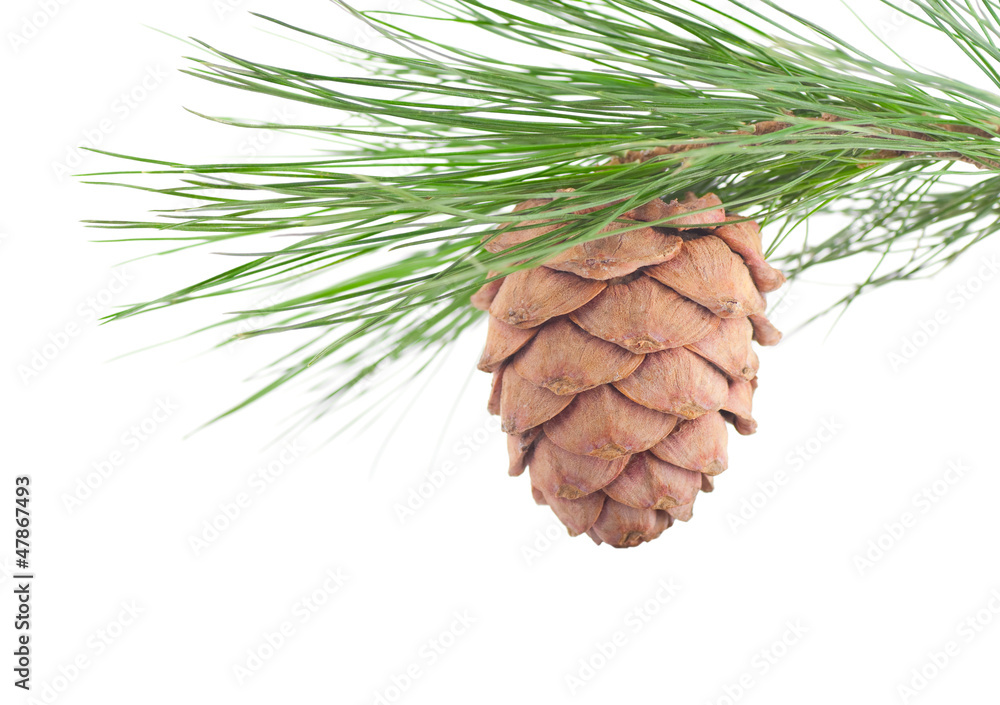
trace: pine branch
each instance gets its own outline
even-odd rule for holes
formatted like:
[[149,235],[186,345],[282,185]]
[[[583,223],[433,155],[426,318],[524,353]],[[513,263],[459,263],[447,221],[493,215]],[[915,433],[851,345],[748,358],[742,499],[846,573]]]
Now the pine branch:
[[[374,371],[403,358],[432,359],[479,318],[467,299],[491,274],[535,264],[577,242],[597,238],[602,227],[621,218],[630,208],[657,197],[714,190],[729,208],[755,217],[774,238],[771,246],[792,277],[823,264],[868,253],[878,257],[881,267],[839,302],[846,305],[864,290],[932,272],[999,227],[995,205],[1000,96],[959,80],[877,60],[771,2],[660,2],[653,0],[513,0],[500,9],[476,0],[425,0],[428,15],[355,13],[392,40],[394,54],[367,50],[269,17],[263,20],[360,66],[362,77],[330,75],[240,58],[208,45],[186,72],[215,84],[327,109],[330,117],[320,123],[290,125],[210,118],[239,128],[283,130],[322,139],[328,148],[302,160],[188,164],[111,155],[141,163],[141,171],[110,172],[99,177],[170,178],[171,187],[136,186],[184,200],[181,207],[144,222],[91,221],[109,230],[153,230],[152,236],[123,234],[114,240],[151,239],[177,249],[246,239],[238,264],[212,277],[116,313],[119,319],[205,297],[281,289],[294,282],[304,293],[236,314],[219,325],[262,318],[267,322],[240,337],[302,330],[313,337],[271,367],[272,381],[232,411],[307,373],[318,381],[308,420],[361,391]],[[919,14],[906,12],[960,48],[992,84],[1000,86],[998,2],[958,4],[918,0]],[[500,63],[465,46],[444,44],[406,29],[430,17],[470,39],[483,32],[503,38],[516,58],[527,48],[551,54],[552,63]],[[490,254],[482,245],[501,228],[526,228],[531,221],[556,218],[566,224],[512,252]],[[797,240],[796,223],[819,212],[848,214],[852,224],[818,244]],[[363,274],[341,276],[342,267],[357,260],[371,264]],[[511,207],[532,198],[552,201],[513,213]],[[573,212],[603,206],[584,217]],[[290,244],[275,246],[272,234]]]

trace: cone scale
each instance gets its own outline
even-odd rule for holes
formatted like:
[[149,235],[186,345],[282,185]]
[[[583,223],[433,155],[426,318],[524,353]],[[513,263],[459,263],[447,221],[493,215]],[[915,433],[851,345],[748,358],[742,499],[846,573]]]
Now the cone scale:
[[[501,417],[501,429],[508,435],[509,473],[515,477],[528,469],[534,501],[549,506],[572,535],[586,534],[597,543],[627,548],[656,538],[676,521],[688,521],[698,491],[712,492],[715,476],[726,470],[728,425],[744,436],[757,430],[751,411],[759,362],[752,344],[775,345],[782,336],[765,317],[765,294],[780,287],[786,278],[764,260],[758,224],[725,211],[714,193],[699,198],[690,193],[683,201],[654,200],[621,216],[623,221],[654,222],[672,218],[670,227],[606,226],[606,237],[573,246],[532,269],[521,270],[485,285],[471,299],[475,306],[490,313],[487,340],[478,368],[494,375],[488,409]],[[485,247],[499,253],[559,227],[559,223],[539,222],[536,227],[497,233]],[[521,205],[517,210],[546,203],[538,199]]]

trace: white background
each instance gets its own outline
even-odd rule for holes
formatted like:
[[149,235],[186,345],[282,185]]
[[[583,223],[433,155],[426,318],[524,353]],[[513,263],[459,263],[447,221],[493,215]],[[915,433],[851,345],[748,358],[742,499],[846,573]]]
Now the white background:
[[[112,0],[63,1],[40,27],[44,1],[9,0],[4,6],[0,277],[3,288],[3,474],[0,501],[4,569],[12,568],[13,475],[28,472],[33,479],[34,683],[37,703],[372,703],[380,692],[393,703],[544,702],[794,703],[996,703],[995,670],[1000,644],[996,437],[998,277],[982,278],[1000,243],[986,241],[932,281],[897,285],[863,298],[833,329],[824,321],[763,352],[757,436],[731,440],[731,462],[713,494],[700,497],[694,519],[637,550],[620,551],[565,536],[547,509],[532,504],[527,476],[507,478],[504,441],[485,414],[488,377],[474,373],[482,331],[464,338],[424,392],[413,386],[369,429],[322,444],[337,418],[299,439],[293,450],[267,445],[278,422],[303,400],[294,389],[187,438],[188,433],[254,387],[242,381],[283,349],[279,338],[211,351],[221,335],[188,339],[120,359],[112,359],[211,322],[233,303],[191,306],[107,326],[96,326],[88,299],[116,306],[163,293],[223,266],[209,251],[123,263],[150,246],[99,244],[80,219],[133,217],[167,204],[153,195],[84,185],[58,174],[69,159],[73,173],[114,168],[115,162],[74,148],[103,124],[102,148],[191,161],[283,154],[285,138],[210,124],[182,110],[269,119],[273,104],[218,89],[176,72],[194,50],[148,26],[279,63],[288,44],[266,33],[248,11],[262,11],[342,38],[381,44],[323,0],[141,3]],[[870,2],[864,12],[893,47],[946,72],[962,70],[917,27]],[[776,322],[788,327],[822,307],[838,277],[854,272],[821,273],[794,287]],[[1,701],[27,702],[12,685],[13,620],[5,616],[0,645]],[[845,10],[830,3],[808,14],[865,45],[873,43]],[[68,329],[76,331],[38,374],[25,380],[18,370]],[[413,514],[401,520],[396,510],[428,477],[450,473]],[[206,522],[225,526],[224,511],[243,492],[248,499],[226,528],[207,541]],[[916,668],[933,675],[909,700],[898,693]],[[13,615],[12,581],[3,572],[2,614]],[[732,518],[751,500],[759,506],[750,520],[734,529]],[[146,78],[148,91],[132,108],[120,102]],[[920,347],[903,365],[890,364],[907,340]],[[922,337],[921,324],[943,311],[948,322]],[[760,492],[778,472],[790,479],[768,498]],[[916,521],[895,539],[887,533],[909,511]],[[69,502],[89,476],[97,487],[81,502]],[[884,551],[867,569],[858,565],[877,541]],[[953,655],[939,668],[926,665],[951,642]],[[121,460],[105,479],[92,474],[112,457]],[[267,648],[284,622],[291,627],[278,649]],[[965,474],[944,483],[949,463],[961,463]],[[118,294],[108,289],[117,272],[129,282]],[[457,637],[456,613],[473,620]],[[968,618],[982,620],[980,632],[960,626]],[[816,219],[813,232],[826,233],[834,224]],[[317,53],[325,70],[337,63]],[[789,623],[806,633],[791,639]]]

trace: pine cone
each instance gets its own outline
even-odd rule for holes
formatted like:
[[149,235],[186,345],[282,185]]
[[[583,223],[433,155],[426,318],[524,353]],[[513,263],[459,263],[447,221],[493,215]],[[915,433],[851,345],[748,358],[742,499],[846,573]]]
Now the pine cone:
[[[489,410],[501,416],[501,428],[508,434],[509,474],[518,476],[528,467],[535,501],[550,506],[572,535],[586,533],[596,542],[626,548],[657,537],[676,520],[688,521],[697,492],[713,490],[713,477],[727,468],[727,420],[743,435],[756,431],[750,408],[759,363],[750,341],[775,345],[782,335],[766,320],[764,294],[781,287],[785,276],[764,261],[757,224],[725,211],[714,193],[698,198],[691,193],[681,202],[652,201],[623,215],[620,220],[651,222],[675,216],[671,228],[643,227],[576,245],[532,269],[521,270],[486,284],[472,298],[474,305],[490,312],[487,342],[478,368],[494,374]],[[528,228],[501,230],[485,244],[490,253],[504,251],[560,226],[558,222],[536,221]],[[617,221],[601,231],[611,233],[629,226]],[[518,210],[546,203],[538,200],[522,203]]]

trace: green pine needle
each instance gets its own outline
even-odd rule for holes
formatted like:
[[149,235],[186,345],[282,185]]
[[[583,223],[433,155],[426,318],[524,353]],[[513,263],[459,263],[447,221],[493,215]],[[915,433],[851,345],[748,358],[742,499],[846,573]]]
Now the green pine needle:
[[[114,239],[168,242],[169,251],[243,240],[233,264],[215,276],[117,312],[114,320],[198,299],[255,291],[270,296],[268,304],[236,313],[215,325],[265,321],[239,338],[299,330],[309,337],[268,369],[269,382],[223,417],[308,373],[315,398],[298,421],[304,424],[363,394],[372,375],[400,359],[414,360],[420,370],[481,317],[467,299],[490,275],[532,265],[580,240],[595,239],[605,225],[620,219],[630,208],[656,198],[715,191],[727,206],[763,223],[777,260],[792,278],[819,265],[859,255],[872,255],[875,269],[838,303],[846,305],[865,290],[931,273],[998,228],[998,142],[988,137],[1000,128],[1000,95],[963,81],[877,60],[771,2],[623,0],[510,0],[502,9],[474,0],[424,0],[427,14],[359,13],[338,2],[392,40],[394,54],[371,51],[266,16],[261,19],[360,68],[360,77],[331,75],[240,58],[206,44],[186,73],[217,84],[328,110],[323,122],[291,125],[209,117],[237,128],[284,130],[321,139],[323,148],[300,160],[193,164],[111,155],[139,163],[139,170],[96,174],[179,199],[179,206],[144,222],[89,221],[122,234]],[[964,52],[977,76],[1000,88],[1000,5],[994,0],[977,3],[916,0],[914,17]],[[557,218],[567,224],[508,253],[490,254],[481,245],[501,228],[524,228],[540,218]],[[816,213],[842,213],[851,224],[821,242],[810,242],[796,225]],[[506,39],[512,57],[549,54],[550,60],[522,64],[476,54],[474,38],[484,31]],[[468,41],[460,47],[441,43],[407,28],[442,22]],[[608,163],[628,151],[694,145],[701,147],[639,162]],[[771,120],[791,123],[785,130],[755,137],[746,126]],[[536,197],[552,202],[512,214],[510,207]],[[174,182],[168,187],[145,186],[156,175]],[[607,206],[584,217],[573,213],[589,206]]]

